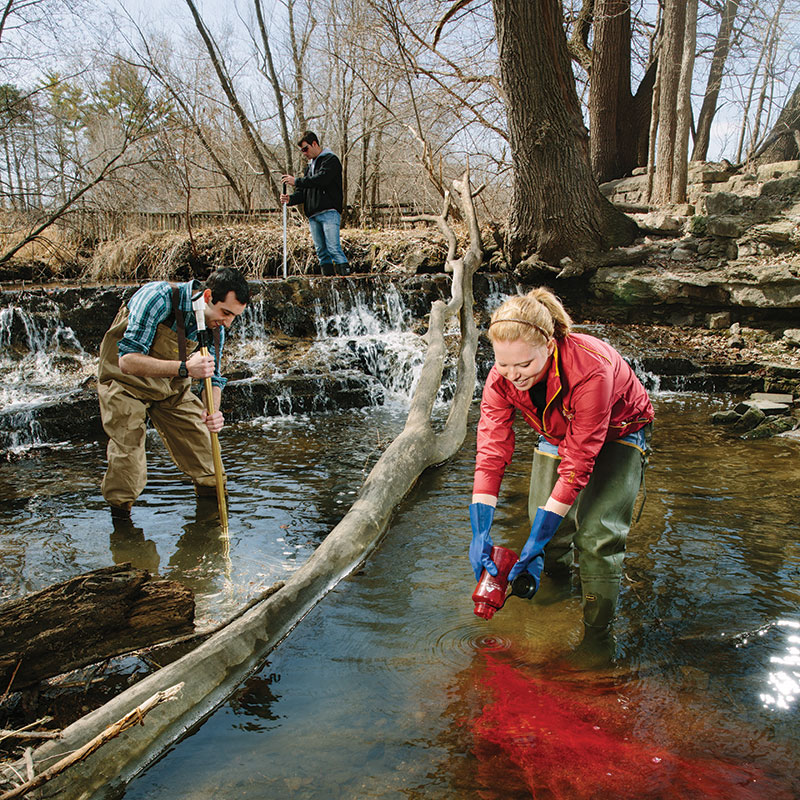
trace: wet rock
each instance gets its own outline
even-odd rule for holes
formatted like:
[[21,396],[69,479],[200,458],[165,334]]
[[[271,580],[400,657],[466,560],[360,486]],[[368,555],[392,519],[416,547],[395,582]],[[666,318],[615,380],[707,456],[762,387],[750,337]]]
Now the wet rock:
[[715,412],[710,417],[712,424],[723,425],[731,425],[737,422],[741,418],[741,414],[732,409]]
[[797,420],[792,417],[785,416],[783,417],[770,417],[754,428],[742,434],[739,438],[747,440],[769,438],[795,429],[797,425]]
[[751,409],[757,409],[762,412],[765,416],[777,416],[789,414],[790,409],[789,405],[782,403],[778,403],[768,400],[751,399],[740,402],[733,410],[739,414],[744,415]]
[[734,431],[741,432],[745,432],[754,429],[766,419],[766,415],[760,409],[751,407],[732,425]]

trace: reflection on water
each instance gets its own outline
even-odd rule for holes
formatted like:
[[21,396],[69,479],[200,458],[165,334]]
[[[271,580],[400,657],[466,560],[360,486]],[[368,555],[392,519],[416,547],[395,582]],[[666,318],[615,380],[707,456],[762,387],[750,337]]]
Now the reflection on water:
[[[796,445],[780,440],[741,443],[706,422],[716,404],[691,396],[665,396],[657,400],[657,422],[645,510],[630,536],[613,658],[583,655],[579,589],[560,594],[545,581],[535,603],[513,598],[489,623],[474,616],[470,596],[475,585],[466,555],[474,435],[451,463],[425,473],[380,547],[358,573],[339,584],[217,712],[127,788],[127,800],[143,798],[315,798],[556,798],[654,800],[701,797],[783,800],[800,795],[800,723],[797,719],[800,549],[797,513],[800,476]],[[163,454],[154,453],[152,476],[129,531],[113,531],[97,494],[103,454],[91,448],[43,462],[0,465],[3,592],[19,593],[126,553],[157,560],[160,574],[184,580],[198,593],[202,615],[218,617],[297,567],[345,512],[356,488],[404,420],[387,409],[360,413],[262,422],[225,431],[221,438],[229,475],[231,535],[229,559],[214,528]],[[495,543],[519,549],[526,535],[527,463],[520,455],[508,472],[493,531]],[[530,453],[531,437],[519,435],[520,453]]]
[[[698,398],[674,395],[657,401],[658,424],[645,510],[631,537],[612,660],[582,655],[579,589],[560,595],[544,583],[537,603],[513,599],[488,623],[472,614],[473,581],[466,554],[474,440],[451,464],[426,474],[394,520],[389,536],[360,572],[339,585],[271,656],[265,668],[204,724],[130,786],[126,798],[442,798],[627,798],[631,800],[708,797],[787,800],[800,794],[800,726],[791,706],[797,689],[785,676],[797,675],[798,587],[797,456],[790,442],[734,442],[706,423],[711,406]],[[522,459],[510,467],[494,529],[495,543],[519,548],[527,532],[523,514],[528,469]],[[521,435],[520,448],[530,450],[531,442]]]

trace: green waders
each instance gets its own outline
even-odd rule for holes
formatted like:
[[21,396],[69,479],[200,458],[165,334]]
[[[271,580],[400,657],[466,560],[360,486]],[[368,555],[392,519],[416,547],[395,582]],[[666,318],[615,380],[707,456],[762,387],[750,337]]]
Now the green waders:
[[[605,629],[615,614],[619,592],[627,534],[630,530],[635,502],[643,477],[647,461],[647,453],[629,441],[607,442],[599,452],[591,477],[545,549],[544,571],[556,580],[568,578],[574,561],[578,563],[582,592],[583,620],[588,629]],[[532,521],[537,508],[545,504],[556,482],[560,457],[536,449],[534,453],[529,495],[529,516]]]
[[[147,474],[145,447],[146,419],[148,414],[164,442],[176,466],[193,480],[198,494],[215,492],[216,483],[209,431],[201,419],[204,404],[191,390],[191,380],[187,378],[146,378],[123,374],[119,367],[117,345],[127,327],[129,310],[123,305],[102,341],[98,369],[98,395],[103,426],[109,437],[107,449],[107,469],[101,487],[104,498],[113,507],[129,509],[146,486]],[[160,324],[148,355],[166,360],[179,360],[178,334],[167,325]],[[196,348],[196,343],[186,339],[186,350],[189,354]]]

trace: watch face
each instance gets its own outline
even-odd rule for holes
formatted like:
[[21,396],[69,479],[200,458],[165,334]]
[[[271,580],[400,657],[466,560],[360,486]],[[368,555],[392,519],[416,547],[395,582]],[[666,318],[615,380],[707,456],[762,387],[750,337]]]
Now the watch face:
[[184,378],[188,376],[188,370],[184,362],[180,363],[178,373],[180,377]]

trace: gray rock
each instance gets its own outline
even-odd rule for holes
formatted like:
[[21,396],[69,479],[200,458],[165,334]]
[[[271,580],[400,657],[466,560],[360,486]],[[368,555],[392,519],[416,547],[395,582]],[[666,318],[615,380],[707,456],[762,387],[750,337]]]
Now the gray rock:
[[767,438],[790,431],[795,429],[797,422],[793,417],[771,417],[766,420],[751,430],[744,433],[740,438],[745,439],[756,439]]
[[795,347],[800,347],[800,329],[786,329],[783,334],[782,340],[790,346]]
[[766,415],[762,411],[757,408],[748,408],[746,412],[742,415],[738,421],[733,424],[733,430],[740,432],[746,432],[755,428],[759,425],[766,419]]
[[742,200],[738,195],[728,192],[715,192],[705,196],[705,207],[707,215],[717,217],[727,215],[740,211],[742,207]]
[[731,323],[731,317],[730,312],[719,312],[707,315],[706,318],[706,327],[711,330],[722,330],[730,327]]
[[794,401],[793,395],[784,393],[768,392],[755,392],[751,394],[749,399],[754,400],[767,401],[775,403],[780,403],[788,405],[792,405]]
[[673,250],[670,255],[671,260],[678,261],[687,261],[692,259],[694,255],[690,250],[679,247]]
[[709,234],[722,237],[734,239],[742,235],[745,226],[740,218],[729,216],[710,217],[707,222],[707,230]]
[[723,425],[731,425],[735,423],[743,416],[739,414],[734,410],[730,409],[728,410],[715,412],[711,414],[710,419],[712,424]]
[[744,415],[750,410],[755,409],[761,412],[765,416],[775,416],[788,415],[790,411],[790,406],[784,403],[777,403],[766,400],[759,400],[749,399],[737,404],[734,410],[740,415]]

